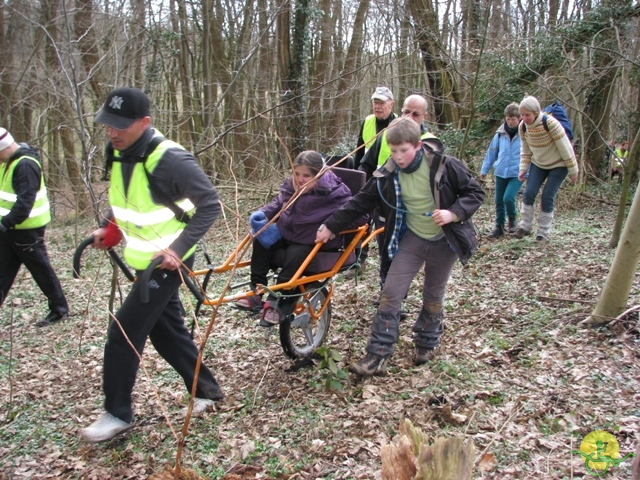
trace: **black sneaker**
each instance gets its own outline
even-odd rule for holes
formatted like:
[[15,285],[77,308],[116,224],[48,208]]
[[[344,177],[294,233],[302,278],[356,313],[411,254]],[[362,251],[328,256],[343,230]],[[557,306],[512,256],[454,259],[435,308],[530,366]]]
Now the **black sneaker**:
[[490,238],[499,238],[504,236],[504,226],[499,225],[495,227],[495,229],[487,236]]
[[350,365],[349,364],[348,371],[352,373],[367,377],[373,375],[382,376],[386,374],[386,368],[388,359],[371,353],[367,353],[366,356],[357,362]]
[[47,326],[68,318],[68,313],[53,312],[52,310],[45,318],[38,319],[36,322],[36,326],[41,327]]
[[425,364],[433,358],[437,352],[438,348],[437,347],[433,348],[417,347],[415,348],[414,365],[419,366]]

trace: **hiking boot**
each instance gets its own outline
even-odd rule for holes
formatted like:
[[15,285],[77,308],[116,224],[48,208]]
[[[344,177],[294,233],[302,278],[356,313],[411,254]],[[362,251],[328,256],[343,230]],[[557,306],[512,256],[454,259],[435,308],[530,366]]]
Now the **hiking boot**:
[[374,375],[381,376],[386,374],[387,359],[371,353],[367,353],[362,359],[355,363],[353,363],[348,367],[348,371],[352,373],[367,377]]
[[513,236],[518,239],[521,239],[525,237],[523,236],[527,236],[531,234],[531,232],[529,231],[527,231],[521,228],[517,228],[514,233]]
[[60,321],[68,318],[68,313],[63,313],[50,311],[48,315],[44,318],[39,319],[35,322],[36,326],[41,327],[48,326]]
[[415,366],[419,366],[424,364],[431,360],[437,353],[438,347],[433,348],[417,347],[415,348],[414,363]]
[[508,220],[508,233],[511,234],[515,233],[517,226],[516,217],[509,217]]
[[91,443],[96,443],[109,440],[130,429],[133,425],[122,420],[114,416],[109,413],[105,413],[96,421],[86,428],[81,430],[80,436],[83,441]]
[[504,236],[504,226],[500,225],[497,225],[493,231],[488,237],[491,238],[498,238]]
[[546,243],[547,239],[540,235],[539,235],[537,236],[536,237],[536,242],[541,243]]

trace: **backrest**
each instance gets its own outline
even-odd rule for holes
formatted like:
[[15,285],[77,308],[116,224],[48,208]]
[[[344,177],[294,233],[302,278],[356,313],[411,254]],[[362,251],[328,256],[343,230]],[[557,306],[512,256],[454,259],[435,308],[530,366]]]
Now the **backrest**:
[[354,170],[346,168],[334,167],[330,170],[343,181],[349,188],[354,197],[362,188],[366,182],[366,173],[362,171],[358,170]]
[[[340,168],[355,169],[356,167],[354,163],[355,161],[354,156],[350,155],[345,158],[345,160],[340,163]],[[345,157],[345,155],[331,155],[324,158],[326,166],[331,166],[337,163]]]

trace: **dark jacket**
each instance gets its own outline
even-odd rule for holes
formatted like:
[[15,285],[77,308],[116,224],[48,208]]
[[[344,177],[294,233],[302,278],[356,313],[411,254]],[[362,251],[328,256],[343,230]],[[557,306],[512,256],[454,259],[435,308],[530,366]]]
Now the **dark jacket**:
[[[459,222],[447,224],[442,227],[444,234],[452,248],[457,254],[461,262],[465,264],[477,247],[477,241],[471,217],[484,202],[484,192],[477,181],[469,172],[463,163],[455,157],[434,153],[424,147],[425,151],[424,161],[430,161],[430,183],[432,194],[437,187],[440,192],[440,204],[436,208],[449,210],[458,216]],[[394,182],[395,165],[391,159],[376,171],[360,193],[324,223],[331,232],[338,232],[360,215],[377,207],[385,219],[387,227],[384,233],[384,251],[386,252],[393,233],[396,216],[395,204],[396,206],[396,197]],[[443,175],[436,186],[435,182],[436,173],[442,161],[444,164]]]
[[[291,243],[306,245],[314,245],[317,230],[321,224],[337,210],[348,202],[352,197],[350,190],[333,172],[327,171],[318,181],[312,190],[299,196],[287,210],[283,211],[276,223],[284,239]],[[295,192],[291,176],[284,181],[280,188],[280,193],[267,205],[261,208],[268,219],[272,219],[283,207]],[[337,234],[335,239],[328,241],[324,249],[335,249],[343,246],[343,237]],[[345,227],[352,223],[348,222]]]

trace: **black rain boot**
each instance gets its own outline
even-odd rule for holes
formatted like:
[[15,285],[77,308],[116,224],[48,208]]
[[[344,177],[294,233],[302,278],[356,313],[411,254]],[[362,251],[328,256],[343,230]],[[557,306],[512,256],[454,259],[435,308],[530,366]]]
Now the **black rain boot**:
[[517,228],[517,224],[516,217],[509,217],[508,220],[508,233],[511,234],[515,233],[515,232]]
[[498,238],[504,236],[504,226],[501,225],[497,225],[494,230],[489,236],[489,238]]

